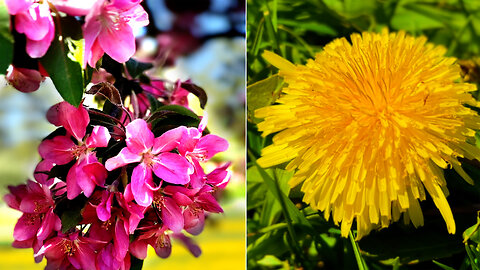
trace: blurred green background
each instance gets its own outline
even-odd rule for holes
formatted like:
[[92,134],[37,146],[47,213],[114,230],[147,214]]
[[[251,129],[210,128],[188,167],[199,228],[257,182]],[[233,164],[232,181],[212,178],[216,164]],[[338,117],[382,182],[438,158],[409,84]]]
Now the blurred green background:
[[[260,157],[262,148],[272,143],[272,136],[261,137],[255,125],[261,120],[254,117],[254,110],[274,103],[280,94],[284,81],[275,74],[279,71],[260,57],[264,50],[272,51],[295,64],[304,64],[332,40],[364,31],[378,32],[386,27],[392,32],[402,30],[414,36],[425,35],[428,41],[447,48],[447,56],[457,56],[464,80],[478,85],[480,76],[479,60],[480,48],[480,0],[332,0],[267,0],[261,1],[247,0],[247,152],[247,259],[248,269],[453,269],[480,269],[480,222],[477,218],[477,212],[480,208],[480,167],[476,161],[462,165],[475,181],[475,186],[468,185],[452,170],[445,170],[450,195],[448,199],[457,225],[457,232],[454,236],[447,233],[444,222],[430,198],[421,203],[425,218],[425,226],[418,229],[398,223],[393,224],[388,228],[371,234],[358,242],[340,237],[339,228],[303,203],[300,188],[289,189],[287,183],[293,173],[284,171],[284,164],[263,171],[256,166],[254,160]],[[474,237],[464,243],[464,231],[470,227],[468,234],[473,233]],[[471,93],[478,99],[479,91]],[[478,133],[476,147],[480,145]]]

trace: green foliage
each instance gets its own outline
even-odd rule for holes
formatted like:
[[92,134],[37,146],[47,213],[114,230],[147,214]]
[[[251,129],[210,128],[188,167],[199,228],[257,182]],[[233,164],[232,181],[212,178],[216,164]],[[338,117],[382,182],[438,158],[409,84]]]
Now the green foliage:
[[460,63],[468,81],[479,84],[480,80],[480,66],[478,62],[480,51],[480,2],[472,0],[369,0],[365,1],[345,0],[307,0],[303,1],[285,0],[267,0],[259,1],[247,0],[247,83],[248,125],[247,136],[249,159],[247,174],[247,253],[249,269],[292,269],[299,267],[306,269],[480,269],[479,221],[475,224],[476,214],[480,200],[480,162],[463,160],[463,170],[475,181],[473,186],[467,183],[453,170],[444,170],[450,193],[449,200],[457,226],[457,233],[451,236],[447,233],[443,219],[430,198],[421,204],[425,217],[425,226],[416,229],[412,224],[405,225],[401,220],[387,228],[374,232],[358,241],[353,241],[354,229],[350,239],[341,238],[338,226],[323,218],[323,214],[315,211],[301,201],[303,195],[298,186],[291,190],[287,184],[293,173],[284,170],[285,164],[266,169],[257,166],[256,159],[260,157],[262,149],[271,143],[271,136],[262,137],[256,129],[256,124],[262,120],[254,117],[254,110],[272,104],[280,96],[283,82],[277,75],[278,70],[265,61],[261,56],[265,50],[272,51],[295,64],[303,64],[321,50],[324,45],[337,38],[364,31],[379,31],[386,27],[392,31],[404,31],[415,36],[425,35],[429,41],[447,47],[447,54],[469,62]]
[[57,90],[64,100],[77,107],[81,102],[84,90],[84,74],[82,69],[83,55],[79,52],[83,52],[82,43],[82,32],[80,23],[74,17],[64,17],[60,18],[56,17],[58,19],[55,25],[56,30],[55,37],[46,54],[40,61],[52,80]]
[[152,68],[153,66],[153,64],[149,63],[140,62],[133,59],[129,59],[125,64],[128,72],[129,74],[132,78],[137,78],[145,71]]
[[13,57],[13,37],[10,31],[10,16],[7,11],[6,5],[3,0],[0,4],[0,55],[3,55],[0,59],[0,74],[5,74],[8,67],[12,61]]

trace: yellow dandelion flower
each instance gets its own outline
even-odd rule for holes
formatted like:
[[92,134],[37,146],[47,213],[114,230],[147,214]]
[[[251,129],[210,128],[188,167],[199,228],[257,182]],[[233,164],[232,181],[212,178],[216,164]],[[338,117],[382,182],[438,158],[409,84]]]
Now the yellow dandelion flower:
[[414,38],[402,32],[392,33],[385,30],[381,33],[351,34],[351,44],[344,38],[334,40],[305,65],[295,65],[271,52],[264,52],[265,59],[278,68],[288,86],[283,89],[277,104],[256,110],[256,117],[265,119],[257,126],[264,136],[278,131],[273,138],[273,144],[263,149],[262,156],[257,162],[264,168],[289,161],[286,170],[297,170],[289,183],[293,187],[303,182],[304,202],[323,212],[327,221],[332,214],[334,222],[341,225],[341,234],[346,237],[355,219],[358,239],[367,234],[373,229],[387,226],[402,215],[407,224],[410,220],[415,227],[423,225],[423,216],[418,200],[425,200],[425,188],[444,218],[449,233],[455,233],[455,222],[447,200],[448,192],[442,169],[453,167],[466,181],[473,183],[472,179],[464,172],[458,158],[474,159],[480,157],[480,150],[468,142],[480,127],[480,118],[476,112],[464,106],[477,104],[469,92],[476,90],[476,85],[460,82],[460,71],[455,58],[444,57],[446,50],[442,47],[427,43],[425,37]]

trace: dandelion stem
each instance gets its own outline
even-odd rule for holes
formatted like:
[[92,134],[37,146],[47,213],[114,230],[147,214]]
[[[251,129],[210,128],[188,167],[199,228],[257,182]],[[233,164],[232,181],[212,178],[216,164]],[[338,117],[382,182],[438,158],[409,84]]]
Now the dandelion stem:
[[355,240],[351,231],[349,233],[349,239],[350,239],[357,263],[359,270],[367,270],[368,268],[365,263],[360,253],[357,242]]
[[465,248],[471,264],[472,268],[472,269],[477,270],[479,270],[469,246],[468,243],[465,243]]

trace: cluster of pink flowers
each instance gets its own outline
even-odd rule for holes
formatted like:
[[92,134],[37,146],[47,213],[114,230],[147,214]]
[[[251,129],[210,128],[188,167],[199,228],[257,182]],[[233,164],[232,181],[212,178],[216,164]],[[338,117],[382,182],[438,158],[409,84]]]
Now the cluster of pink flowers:
[[126,62],[135,52],[135,39],[133,30],[139,27],[146,26],[149,22],[147,14],[140,4],[142,0],[52,0],[48,1],[32,0],[5,0],[9,14],[14,15],[14,25],[17,32],[26,35],[26,53],[33,58],[39,58],[45,55],[55,35],[55,26],[51,6],[59,17],[58,11],[73,16],[85,16],[85,23],[83,27],[83,35],[85,40],[84,67],[88,64],[94,68],[97,62],[105,52],[117,62]]
[[[171,254],[171,237],[181,240],[195,256],[200,255],[200,249],[187,235],[196,235],[202,232],[206,213],[218,213],[223,212],[215,197],[216,191],[225,188],[232,174],[227,170],[229,163],[219,166],[207,174],[201,166],[216,154],[228,149],[228,141],[218,136],[204,133],[207,117],[202,118],[198,127],[179,126],[155,136],[149,123],[143,119],[135,119],[124,126],[107,127],[92,124],[88,109],[82,105],[77,108],[65,102],[61,102],[50,109],[47,114],[47,119],[59,128],[44,140],[38,148],[42,159],[34,173],[35,181],[29,180],[26,184],[9,188],[10,192],[4,198],[9,206],[23,213],[14,229],[14,248],[33,248],[36,263],[47,258],[47,269],[130,269],[131,256],[145,260],[148,244],[153,247],[158,256],[165,258]],[[123,130],[123,135],[119,136],[113,130]]]

